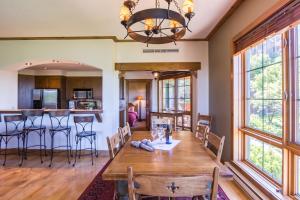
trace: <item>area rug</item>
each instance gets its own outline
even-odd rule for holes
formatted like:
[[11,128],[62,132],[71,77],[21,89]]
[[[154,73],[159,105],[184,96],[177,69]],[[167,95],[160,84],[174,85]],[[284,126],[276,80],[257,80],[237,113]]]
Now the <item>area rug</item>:
[[[114,190],[114,185],[115,187],[114,181],[106,181],[102,180],[102,173],[103,173],[110,162],[108,162],[101,170],[98,174],[90,184],[81,195],[78,200],[113,200]],[[218,190],[218,200],[229,200],[229,199],[221,187],[219,185]],[[176,198],[176,200],[192,200],[189,198]],[[154,198],[150,200],[157,200]],[[163,197],[162,200],[164,200]]]

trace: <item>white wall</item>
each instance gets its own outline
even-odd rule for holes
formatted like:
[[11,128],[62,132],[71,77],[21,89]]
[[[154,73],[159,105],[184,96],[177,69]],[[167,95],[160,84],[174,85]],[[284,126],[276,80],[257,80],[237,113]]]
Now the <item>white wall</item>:
[[118,73],[114,71],[115,55],[115,43],[110,40],[33,40],[31,41],[0,41],[0,68],[1,72],[0,85],[0,95],[1,93],[0,103],[1,109],[10,109],[17,108],[17,102],[18,96],[17,89],[18,85],[17,78],[17,70],[24,68],[25,63],[29,61],[33,63],[45,60],[70,60],[88,64],[103,70],[103,107],[104,111],[103,116],[103,123],[96,124],[96,129],[100,131],[98,139],[98,147],[101,149],[107,149],[105,137],[111,135],[116,132],[118,127],[119,122],[118,111],[119,107],[118,78]]
[[[208,92],[209,88],[208,81],[208,42],[178,42],[177,47],[173,44],[150,46],[150,48],[178,48],[180,53],[164,54],[143,54],[142,51],[147,46],[144,44],[130,42],[126,43],[115,43],[111,40],[20,40],[16,41],[0,41],[0,92],[1,96],[0,101],[0,109],[12,109],[17,108],[17,71],[24,68],[26,62],[32,62],[33,66],[36,63],[40,64],[44,61],[59,60],[67,60],[81,63],[101,69],[103,77],[103,123],[97,125],[97,130],[101,131],[101,137],[98,138],[98,146],[101,149],[107,149],[105,137],[111,135],[116,132],[119,124],[119,91],[118,73],[114,69],[115,62],[201,62],[202,67],[198,74],[198,79],[195,80],[197,87],[194,88],[198,95],[195,99],[196,106],[194,106],[195,112],[208,113],[209,101]],[[153,92],[153,110],[157,107],[156,96],[156,82],[152,86]]]

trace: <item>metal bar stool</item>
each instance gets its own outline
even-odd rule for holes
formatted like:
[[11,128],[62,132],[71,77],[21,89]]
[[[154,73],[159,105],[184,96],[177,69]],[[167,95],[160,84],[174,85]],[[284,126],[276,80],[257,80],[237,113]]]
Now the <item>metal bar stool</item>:
[[[79,159],[81,155],[81,142],[83,138],[89,140],[90,144],[90,148],[86,148],[85,150],[90,150],[90,153],[92,161],[92,166],[93,164],[93,158],[94,154],[93,151],[95,152],[95,156],[98,157],[98,155],[96,145],[96,133],[97,132],[93,131],[93,126],[94,116],[74,116],[74,121],[76,129],[76,143],[75,160],[73,166],[75,166],[77,160],[78,144],[80,142]],[[94,150],[93,147],[93,142],[94,144]]]
[[[25,129],[25,139],[26,137],[25,146],[25,159],[27,159],[27,152],[28,148],[37,147],[39,147],[40,151],[40,155],[41,163],[43,163],[43,159],[42,150],[44,150],[45,157],[46,155],[47,157],[46,150],[46,141],[45,137],[46,133],[46,126],[43,125],[43,122],[44,110],[23,110],[22,113],[26,118],[25,126],[24,131]],[[33,145],[28,147],[28,139],[30,134],[33,134],[31,133],[37,134],[39,137],[39,144],[37,145]],[[43,143],[42,141],[43,138]]]
[[[3,140],[5,144],[4,155],[4,160],[3,165],[4,167],[6,163],[7,151],[8,142],[13,138],[17,138],[18,144],[18,154],[21,158],[21,160],[19,164],[19,166],[22,166],[24,157],[25,134],[24,132],[25,118],[23,115],[22,115],[12,115],[8,116],[4,116],[5,128],[5,132],[1,133],[0,134],[0,153],[2,156],[1,151],[1,146],[2,140]],[[20,151],[20,139],[22,139],[23,148],[22,149],[22,154]]]
[[[63,147],[66,148],[67,148],[67,153],[68,163],[70,164],[71,149],[72,149],[70,140],[71,128],[69,125],[70,110],[60,110],[58,111],[50,111],[49,113],[51,124],[51,128],[49,129],[49,133],[51,137],[51,155],[49,167],[53,166],[52,165],[54,149]],[[66,140],[67,144],[64,146],[54,146],[54,139],[56,134],[63,134],[66,136]]]

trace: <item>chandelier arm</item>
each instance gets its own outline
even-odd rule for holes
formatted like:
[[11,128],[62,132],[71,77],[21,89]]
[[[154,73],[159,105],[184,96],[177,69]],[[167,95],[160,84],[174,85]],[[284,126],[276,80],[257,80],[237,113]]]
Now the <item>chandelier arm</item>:
[[191,20],[188,20],[186,27],[186,28],[189,32],[193,32],[189,29],[189,24]]
[[176,46],[177,44],[176,43],[176,39],[175,39],[171,37],[167,34],[163,32],[160,32],[170,39],[174,41],[173,42]]
[[165,19],[164,17],[163,19],[158,26],[159,28],[161,26]]
[[151,37],[148,36],[146,41],[145,42],[145,43],[149,44],[148,43],[152,38],[154,34],[153,32],[150,36]]

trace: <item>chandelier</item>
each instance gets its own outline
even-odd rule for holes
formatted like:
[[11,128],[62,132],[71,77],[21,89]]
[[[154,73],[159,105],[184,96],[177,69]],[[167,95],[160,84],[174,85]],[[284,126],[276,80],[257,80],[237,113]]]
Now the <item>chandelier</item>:
[[[161,8],[161,4],[160,0],[155,0],[155,8],[151,8],[135,12],[134,11],[138,4],[140,0],[125,0],[121,7],[120,14],[121,24],[126,28],[127,32],[125,39],[129,36],[134,40],[140,42],[148,44],[160,44],[171,43],[173,42],[176,46],[176,42],[180,39],[186,34],[186,30],[191,31],[189,28],[189,24],[194,15],[194,5],[193,0],[184,0],[182,6],[182,10],[179,6],[177,0],[164,0],[167,4],[167,8]],[[172,6],[175,9],[171,9]]]

